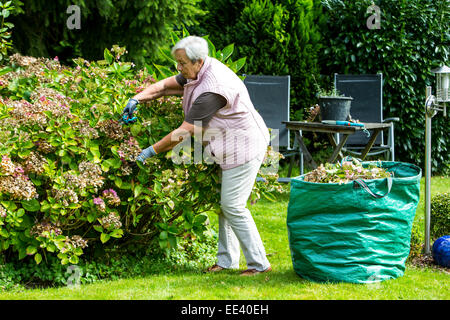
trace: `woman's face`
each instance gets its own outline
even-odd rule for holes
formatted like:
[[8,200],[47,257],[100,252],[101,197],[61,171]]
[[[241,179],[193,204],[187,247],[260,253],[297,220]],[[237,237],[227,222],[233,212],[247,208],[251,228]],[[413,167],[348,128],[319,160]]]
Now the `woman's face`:
[[184,49],[179,49],[175,51],[174,55],[177,62],[177,70],[182,74],[184,78],[189,79],[193,79],[193,80],[197,79],[197,76],[203,64],[203,60],[199,60],[194,63],[188,58]]

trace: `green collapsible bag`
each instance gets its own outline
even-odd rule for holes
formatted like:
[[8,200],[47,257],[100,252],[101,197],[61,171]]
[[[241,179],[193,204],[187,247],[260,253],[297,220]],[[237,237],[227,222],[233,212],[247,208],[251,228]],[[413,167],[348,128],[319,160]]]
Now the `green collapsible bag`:
[[[405,263],[410,251],[411,230],[420,196],[420,187],[421,169],[413,164],[398,162],[383,161],[380,166],[392,173],[392,178],[348,182],[343,184],[333,183],[320,183],[304,182],[304,175],[291,179],[291,188],[287,219],[288,236],[293,266],[296,273],[306,279],[321,282],[335,282],[372,283],[396,278],[404,275]],[[366,166],[371,162],[363,162],[362,166]]]

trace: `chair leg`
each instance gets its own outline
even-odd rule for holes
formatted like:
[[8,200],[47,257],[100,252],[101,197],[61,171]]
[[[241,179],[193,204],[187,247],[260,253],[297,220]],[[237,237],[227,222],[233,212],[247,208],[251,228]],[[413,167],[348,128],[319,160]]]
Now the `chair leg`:
[[390,149],[391,161],[395,161],[395,157],[394,142],[394,123],[391,122],[391,125],[389,129],[389,139]]
[[290,161],[288,172],[288,177],[291,177],[292,171],[293,166],[295,161],[295,155],[293,155],[289,158],[291,158]]
[[304,161],[302,152],[300,150],[299,157],[299,163],[300,171],[300,175],[303,175],[304,173]]

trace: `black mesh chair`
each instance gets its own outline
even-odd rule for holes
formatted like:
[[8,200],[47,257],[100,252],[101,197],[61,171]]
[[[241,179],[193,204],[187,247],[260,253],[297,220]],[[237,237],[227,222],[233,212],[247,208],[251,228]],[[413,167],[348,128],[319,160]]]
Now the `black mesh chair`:
[[[250,96],[252,103],[263,118],[268,128],[272,129],[271,136],[271,145],[285,157],[291,157],[291,163],[289,168],[288,177],[290,177],[294,160],[294,156],[299,154],[299,149],[295,143],[293,147],[290,146],[290,136],[288,128],[281,121],[289,121],[290,105],[290,76],[245,75],[244,81]],[[279,182],[289,182],[291,178],[279,178]]]
[[[386,160],[395,161],[394,136],[394,121],[399,121],[399,118],[383,118],[383,78],[381,73],[377,74],[358,75],[346,74],[334,74],[334,80],[335,88],[343,95],[353,97],[350,113],[352,119],[368,123],[391,123],[386,136],[381,132],[367,156],[383,154]],[[356,157],[360,156],[369,139],[363,132],[357,132],[349,137],[343,149],[344,152]]]

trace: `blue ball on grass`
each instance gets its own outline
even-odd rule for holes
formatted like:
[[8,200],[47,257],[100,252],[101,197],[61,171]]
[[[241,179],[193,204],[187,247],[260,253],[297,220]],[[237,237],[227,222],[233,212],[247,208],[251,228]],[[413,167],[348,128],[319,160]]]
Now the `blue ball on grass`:
[[437,239],[434,243],[432,248],[432,252],[433,258],[437,264],[438,264],[445,267],[450,268],[450,235],[446,235]]

